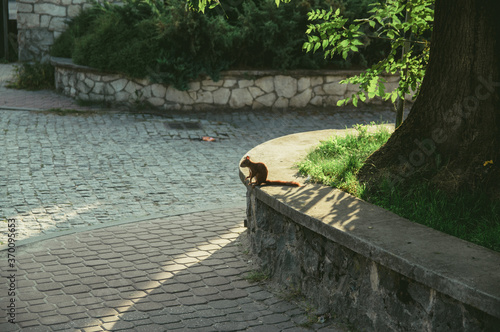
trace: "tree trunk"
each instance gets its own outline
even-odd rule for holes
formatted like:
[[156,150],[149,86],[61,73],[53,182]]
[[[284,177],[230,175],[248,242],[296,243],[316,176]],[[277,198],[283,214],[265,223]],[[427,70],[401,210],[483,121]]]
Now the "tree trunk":
[[428,180],[439,188],[451,193],[463,190],[491,190],[494,194],[499,194],[500,144],[500,102],[499,98],[500,84],[500,25],[498,0],[435,0],[435,17],[429,64],[421,87],[421,91],[406,120],[395,132],[384,146],[369,157],[366,164],[361,170],[359,175],[361,180],[375,185],[386,177],[393,183],[401,183]]

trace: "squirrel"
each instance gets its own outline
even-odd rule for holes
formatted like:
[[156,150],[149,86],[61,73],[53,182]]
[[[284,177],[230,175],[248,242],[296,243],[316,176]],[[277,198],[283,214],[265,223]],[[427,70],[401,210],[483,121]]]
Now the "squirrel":
[[[245,179],[249,179],[249,185],[251,184],[253,189],[256,185],[260,185],[264,184],[271,185],[275,184],[280,185],[293,186],[300,187],[300,183],[293,181],[281,181],[277,180],[273,181],[267,179],[268,171],[267,167],[264,163],[260,162],[253,162],[247,155],[240,164],[240,167],[245,167],[249,168],[249,175]],[[255,178],[255,183],[251,183],[253,178]]]

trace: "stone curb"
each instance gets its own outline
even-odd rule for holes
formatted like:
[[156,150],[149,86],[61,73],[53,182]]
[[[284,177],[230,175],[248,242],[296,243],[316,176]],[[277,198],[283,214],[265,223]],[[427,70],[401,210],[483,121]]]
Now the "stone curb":
[[[409,221],[386,210],[363,201],[336,189],[316,184],[307,184],[301,188],[285,189],[279,186],[255,187],[254,196],[280,213],[309,229],[366,257],[399,273],[464,303],[479,309],[500,319],[500,254],[490,250]],[[293,168],[293,163],[304,158],[307,152],[320,141],[340,132],[327,130],[289,135],[269,141],[250,150],[247,154],[256,156],[257,161],[264,161],[270,170],[270,179],[290,180],[297,175]],[[240,178],[243,182],[247,170],[240,168]],[[331,212],[334,205],[335,217]]]
[[14,107],[2,106],[0,106],[0,110],[15,111],[44,111],[43,109],[33,108]]

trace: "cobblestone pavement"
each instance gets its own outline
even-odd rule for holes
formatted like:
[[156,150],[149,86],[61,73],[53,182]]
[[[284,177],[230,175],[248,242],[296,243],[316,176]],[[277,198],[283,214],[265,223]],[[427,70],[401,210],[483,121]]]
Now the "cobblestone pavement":
[[70,98],[60,95],[55,92],[46,90],[40,91],[31,91],[28,93],[23,90],[7,89],[6,86],[13,78],[17,65],[13,64],[0,64],[0,108],[23,109],[48,109],[53,108],[86,110],[91,108],[87,107],[83,107],[76,104],[75,101]]
[[[18,244],[13,262],[8,260],[8,250],[1,250],[0,331],[119,331],[305,331],[306,326],[321,331],[348,331],[346,327],[327,320],[327,324],[313,324],[318,320],[309,307],[283,300],[293,298],[290,294],[279,294],[261,285],[249,283],[244,277],[252,269],[240,243],[245,240],[242,225],[245,208],[245,189],[238,177],[238,163],[241,157],[254,146],[273,138],[297,132],[324,129],[342,129],[358,123],[393,120],[395,114],[386,108],[367,107],[362,109],[281,111],[211,111],[186,114],[172,113],[152,114],[110,109],[102,110],[79,106],[72,100],[51,91],[30,92],[7,89],[4,84],[12,74],[12,65],[0,65],[0,207],[1,241],[5,244],[9,231],[6,218],[15,218]],[[15,324],[6,323],[12,298],[15,302]],[[201,141],[202,136],[216,137],[216,142]],[[9,295],[12,286],[16,294]]]
[[[306,311],[305,303],[295,300],[295,294],[273,292],[259,284],[248,282],[251,274],[247,255],[242,252],[244,208],[222,209],[131,223],[81,232],[34,243],[17,249],[17,272],[5,276],[15,280],[17,299],[9,309],[10,302],[5,290],[0,295],[0,331],[143,331],[147,332],[162,331],[287,331],[294,332],[314,330],[328,332],[347,331],[347,327],[327,319],[325,323],[318,323],[318,316]],[[11,271],[3,256],[0,265],[2,271]],[[11,313],[17,324],[7,322],[6,313]]]
[[[372,121],[392,121],[394,114],[391,110],[370,108],[335,111],[262,111],[200,112],[189,114],[164,113],[160,115],[108,110],[93,110],[82,112],[57,110],[58,103],[69,102],[64,108],[73,110],[78,108],[73,101],[49,91],[29,92],[0,88],[0,100],[6,100],[14,91],[25,95],[24,99],[9,102],[10,107],[23,107],[24,100],[36,100],[41,95],[45,96],[47,103],[40,105],[53,111],[15,111],[7,109],[0,110],[0,194],[1,218],[15,218],[22,221],[19,226],[19,239],[64,230],[146,216],[170,214],[208,205],[219,205],[245,202],[245,189],[239,180],[237,168],[240,158],[254,146],[273,138],[298,132],[322,129],[342,129],[358,123],[368,123]],[[216,142],[200,141],[203,136],[216,137]],[[55,100],[50,108],[50,100]]]

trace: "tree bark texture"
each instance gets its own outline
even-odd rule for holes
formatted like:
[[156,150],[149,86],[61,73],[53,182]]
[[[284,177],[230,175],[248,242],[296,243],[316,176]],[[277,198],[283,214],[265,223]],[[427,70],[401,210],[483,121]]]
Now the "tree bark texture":
[[500,102],[499,98],[500,84],[500,2],[496,0],[435,0],[435,17],[429,64],[421,87],[421,91],[406,120],[395,132],[384,146],[369,157],[366,164],[360,171],[361,180],[371,183],[376,183],[387,176],[392,183],[404,183],[410,181],[428,179],[439,188],[452,193],[458,190],[487,190],[499,193],[500,139]]

